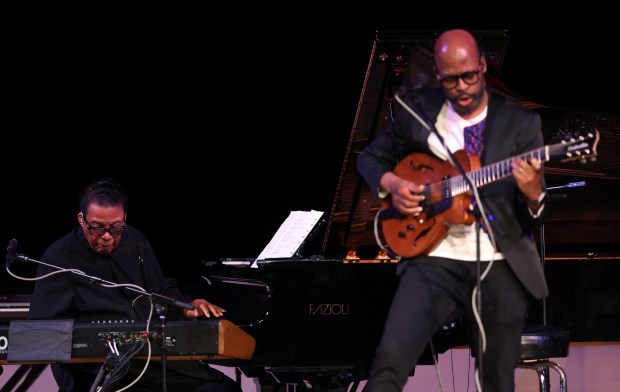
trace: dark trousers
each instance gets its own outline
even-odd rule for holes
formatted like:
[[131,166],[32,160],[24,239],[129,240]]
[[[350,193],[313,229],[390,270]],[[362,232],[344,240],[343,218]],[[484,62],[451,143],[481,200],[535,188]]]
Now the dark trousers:
[[[240,386],[225,374],[198,361],[167,361],[166,384],[168,391],[206,392],[242,392]],[[52,364],[52,371],[60,392],[89,392],[102,364]],[[145,373],[128,391],[137,392],[163,391],[161,361],[151,361]],[[126,375],[120,380],[110,385],[103,392],[110,392],[125,387],[130,383],[141,373],[145,362],[141,360],[134,360],[131,365]]]
[[[463,316],[475,327],[472,311],[472,293],[476,285],[477,276],[476,263],[441,258],[424,257],[407,261],[387,318],[383,334],[372,364],[365,392],[401,392],[408,377],[433,336],[442,326]],[[520,357],[520,338],[524,323],[529,298],[524,288],[516,278],[505,261],[495,261],[489,274],[483,280],[481,293],[482,317],[486,339],[486,349],[483,356],[483,392],[514,392],[514,371]],[[488,263],[481,263],[481,271],[485,269]],[[473,340],[470,347],[475,348],[477,344]],[[477,329],[473,328],[474,334],[477,338]]]

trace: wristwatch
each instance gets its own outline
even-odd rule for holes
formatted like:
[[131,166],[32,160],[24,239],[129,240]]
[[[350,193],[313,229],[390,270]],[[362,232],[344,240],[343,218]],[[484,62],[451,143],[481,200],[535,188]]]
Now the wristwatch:
[[545,200],[547,195],[546,192],[541,192],[537,200],[533,200],[529,199],[527,201],[528,206],[534,207],[539,208],[537,207],[541,207]]

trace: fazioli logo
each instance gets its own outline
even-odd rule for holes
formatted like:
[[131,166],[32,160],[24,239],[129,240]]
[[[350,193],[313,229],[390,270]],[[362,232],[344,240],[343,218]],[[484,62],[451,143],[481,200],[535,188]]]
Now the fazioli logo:
[[0,351],[2,351],[7,350],[8,346],[8,338],[5,336],[0,336]]
[[312,316],[324,316],[345,315],[349,315],[349,304],[309,304],[309,314]]

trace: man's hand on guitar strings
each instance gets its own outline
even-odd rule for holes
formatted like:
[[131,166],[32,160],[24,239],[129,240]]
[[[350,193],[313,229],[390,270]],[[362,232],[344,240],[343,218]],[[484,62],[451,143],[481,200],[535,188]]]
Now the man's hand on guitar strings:
[[423,209],[419,204],[426,198],[423,194],[424,189],[424,185],[417,185],[412,182],[402,178],[393,173],[386,173],[381,180],[381,185],[384,189],[388,190],[392,198],[392,204],[401,214],[417,216],[421,213]]
[[520,158],[516,158],[512,163],[512,172],[518,186],[524,195],[530,200],[537,200],[542,192],[542,180],[543,170],[541,161],[535,158],[531,158],[528,162]]

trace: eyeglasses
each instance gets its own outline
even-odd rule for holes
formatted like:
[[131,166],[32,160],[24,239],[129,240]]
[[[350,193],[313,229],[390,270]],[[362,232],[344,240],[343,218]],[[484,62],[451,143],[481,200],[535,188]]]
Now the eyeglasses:
[[480,77],[480,69],[477,70],[465,72],[458,75],[453,75],[447,76],[443,78],[438,79],[444,88],[449,89],[455,88],[458,84],[460,78],[468,85],[472,85],[478,82]]
[[85,217],[83,219],[90,234],[94,236],[103,236],[106,232],[113,236],[117,236],[121,235],[126,227],[126,225],[120,226],[113,226],[108,228],[102,227],[94,227],[87,221]]

